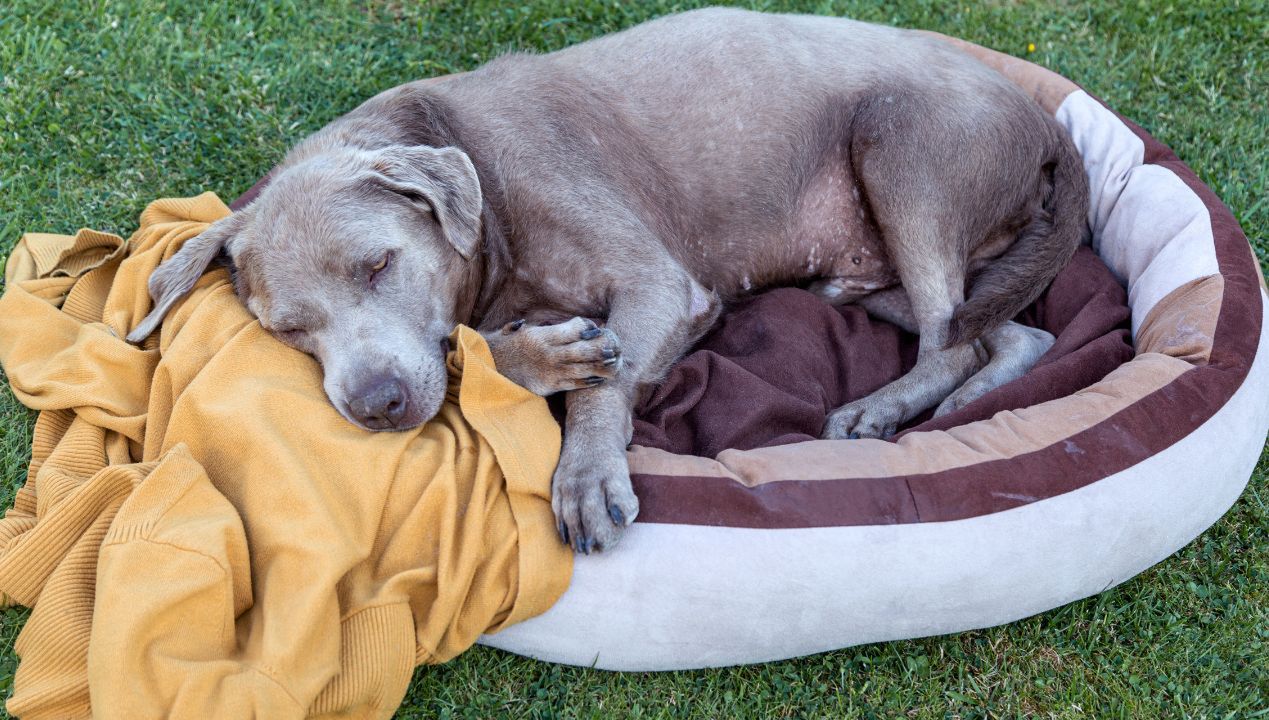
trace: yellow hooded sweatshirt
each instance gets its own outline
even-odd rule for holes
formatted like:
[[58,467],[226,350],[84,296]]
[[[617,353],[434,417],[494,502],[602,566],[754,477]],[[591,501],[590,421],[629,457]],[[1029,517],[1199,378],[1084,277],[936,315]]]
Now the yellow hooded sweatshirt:
[[21,660],[8,710],[23,718],[388,718],[398,707],[416,664],[447,661],[480,636],[547,610],[567,587],[572,556],[555,536],[548,490],[561,439],[544,401],[497,374],[485,342],[467,327],[454,331],[447,400],[436,419],[408,433],[369,433],[344,420],[325,398],[316,362],[270,338],[237,300],[225,269],[209,272],[142,348],[121,339],[150,310],[146,279],[159,263],[229,210],[211,192],[196,198],[159,200],[144,210],[139,231],[126,243],[114,235],[84,230],[73,236],[27,234],[6,266],[6,290],[0,301],[0,360],[19,400],[39,412],[27,482],[0,524],[0,591],[5,601],[34,608],[16,644]]

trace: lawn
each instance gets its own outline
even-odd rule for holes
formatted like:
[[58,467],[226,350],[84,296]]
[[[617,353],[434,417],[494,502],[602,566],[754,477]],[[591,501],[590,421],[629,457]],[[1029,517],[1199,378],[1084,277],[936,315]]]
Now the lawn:
[[[378,91],[414,78],[472,68],[508,49],[554,49],[693,4],[559,1],[514,8],[493,2],[209,2],[164,4],[147,0],[83,3],[9,0],[0,7],[0,250],[6,254],[24,231],[72,232],[83,225],[128,235],[148,200],[213,190],[228,200],[243,191],[296,141]],[[1108,593],[1005,627],[945,637],[864,646],[781,663],[701,672],[617,674],[540,663],[477,647],[446,666],[419,668],[398,717],[940,717],[1269,717],[1269,456],[1264,454],[1245,494],[1219,523],[1172,558]],[[1265,265],[1269,258],[1269,6],[1261,2],[946,2],[903,0],[896,2],[757,3],[756,7],[835,14],[949,33],[1035,61],[1075,79],[1175,149],[1232,208]],[[0,501],[5,507],[25,476],[33,415],[15,402],[6,383],[0,393]],[[15,608],[0,614],[0,694],[9,695],[17,662],[12,646],[26,612]]]

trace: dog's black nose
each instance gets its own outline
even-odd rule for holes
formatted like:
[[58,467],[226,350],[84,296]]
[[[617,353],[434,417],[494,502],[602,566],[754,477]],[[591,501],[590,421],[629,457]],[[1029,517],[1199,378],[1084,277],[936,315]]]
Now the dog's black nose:
[[377,430],[391,429],[399,426],[408,406],[408,397],[401,382],[393,376],[376,376],[367,381],[350,402],[350,411],[361,424],[370,429]]

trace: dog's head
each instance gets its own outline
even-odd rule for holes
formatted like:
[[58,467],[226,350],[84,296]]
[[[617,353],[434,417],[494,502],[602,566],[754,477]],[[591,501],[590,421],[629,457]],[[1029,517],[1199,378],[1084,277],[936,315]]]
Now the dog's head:
[[417,426],[437,414],[446,390],[445,352],[447,337],[458,321],[471,272],[471,262],[480,245],[482,197],[476,171],[466,154],[455,148],[395,146],[373,151],[348,149],[311,158],[278,173],[251,206],[213,224],[156,269],[148,282],[155,308],[127,338],[139,343],[155,329],[169,309],[190,290],[207,267],[222,253],[233,263],[236,292],[265,328],[281,341],[316,358],[324,370],[324,388],[332,404],[349,420],[369,430],[400,430]]

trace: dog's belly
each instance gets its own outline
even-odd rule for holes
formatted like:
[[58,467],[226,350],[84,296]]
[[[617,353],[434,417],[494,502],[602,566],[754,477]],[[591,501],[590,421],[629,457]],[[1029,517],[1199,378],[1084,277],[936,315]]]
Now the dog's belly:
[[870,212],[864,194],[839,151],[839,157],[826,164],[810,181],[785,222],[745,242],[734,242],[732,237],[719,238],[715,243],[726,248],[720,255],[725,261],[701,263],[705,267],[693,268],[702,284],[715,289],[723,298],[733,299],[775,286],[804,285],[834,304],[846,303],[897,284],[898,278]]
[[[845,304],[900,283],[869,209],[865,190],[855,181],[844,148],[838,147],[807,183],[787,213],[759,226],[747,223],[723,223],[702,237],[670,237],[664,246],[695,280],[686,322],[702,331],[716,316],[720,303],[735,300],[775,287],[802,286],[833,304]],[[495,326],[520,317],[541,324],[560,323],[576,315],[600,320],[606,317],[609,282],[603,273],[595,273],[591,253],[558,253],[521,259],[486,321]]]
[[898,278],[870,212],[861,187],[850,170],[843,150],[836,161],[826,166],[808,185],[795,212],[789,243],[794,252],[805,252],[807,260],[802,278],[823,281],[813,283],[812,288],[833,303],[846,303],[898,283]]

